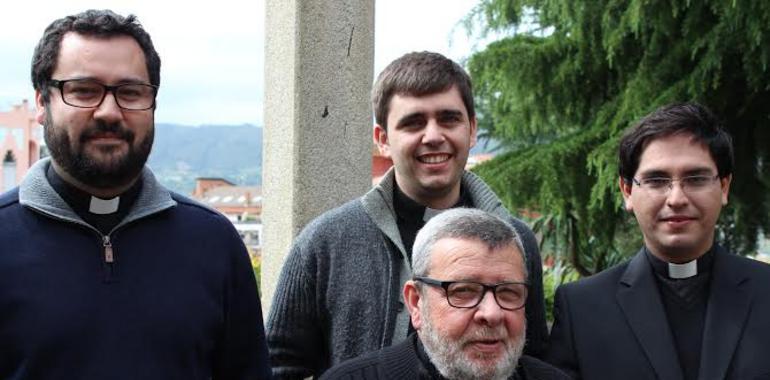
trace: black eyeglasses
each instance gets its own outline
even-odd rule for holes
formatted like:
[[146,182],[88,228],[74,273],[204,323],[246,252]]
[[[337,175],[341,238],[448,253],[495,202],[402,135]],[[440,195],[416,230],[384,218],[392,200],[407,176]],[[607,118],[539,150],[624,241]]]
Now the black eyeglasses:
[[80,108],[94,108],[99,107],[105,98],[108,91],[112,93],[118,106],[122,109],[129,110],[146,110],[154,107],[158,86],[148,84],[136,83],[128,83],[111,86],[105,85],[99,82],[89,79],[81,79],[59,80],[50,79],[50,84],[59,89],[63,102],[68,105]]
[[458,308],[473,308],[480,304],[487,291],[492,291],[495,299],[500,308],[507,310],[516,310],[524,307],[528,293],[528,284],[521,282],[507,282],[495,284],[486,284],[470,281],[442,281],[426,277],[416,276],[413,280],[437,287],[443,288],[449,305]]

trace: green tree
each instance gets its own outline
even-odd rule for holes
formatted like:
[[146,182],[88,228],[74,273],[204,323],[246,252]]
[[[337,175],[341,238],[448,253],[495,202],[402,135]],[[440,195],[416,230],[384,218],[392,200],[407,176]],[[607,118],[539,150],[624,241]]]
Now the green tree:
[[505,36],[469,57],[467,64],[475,85],[480,135],[499,139],[509,151],[476,169],[513,209],[525,209],[542,215],[533,225],[544,235],[544,253],[568,260],[582,276],[599,271],[633,253],[641,243],[634,219],[624,212],[617,184],[617,141],[624,130],[635,121],[663,104],[695,100],[713,109],[733,136],[736,149],[736,167],[729,207],[723,210],[718,228],[720,241],[738,253],[754,253],[759,231],[770,232],[769,182],[770,128],[770,2],[762,0],[726,1],[720,0],[482,0],[465,21],[470,33],[485,36],[490,33]]

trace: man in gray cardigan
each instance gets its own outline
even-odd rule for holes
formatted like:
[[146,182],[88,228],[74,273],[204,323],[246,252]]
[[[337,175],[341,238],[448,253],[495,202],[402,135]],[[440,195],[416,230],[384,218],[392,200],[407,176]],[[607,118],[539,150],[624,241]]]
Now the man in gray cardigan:
[[476,143],[476,124],[470,79],[461,66],[437,53],[408,53],[391,63],[379,76],[374,86],[372,98],[375,115],[374,139],[383,155],[392,159],[394,166],[373,189],[363,196],[325,213],[310,223],[298,236],[284,264],[267,323],[267,336],[274,377],[279,378],[302,378],[319,375],[341,361],[403,341],[412,329],[400,292],[412,273],[410,265],[411,248],[418,230],[434,215],[452,207],[470,207],[485,210],[509,222],[521,236],[527,260],[530,292],[525,308],[528,323],[525,353],[538,357],[544,348],[547,333],[543,298],[541,261],[534,235],[524,223],[512,217],[497,197],[480,178],[464,170],[470,148]]

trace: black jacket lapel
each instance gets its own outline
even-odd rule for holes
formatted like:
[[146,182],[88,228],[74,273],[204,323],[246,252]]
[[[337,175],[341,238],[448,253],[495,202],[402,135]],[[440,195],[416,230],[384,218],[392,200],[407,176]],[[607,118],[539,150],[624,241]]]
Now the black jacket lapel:
[[651,267],[642,248],[629,263],[624,275],[621,277],[618,291],[616,297],[627,320],[659,379],[681,380],[683,375],[674,346],[674,342],[660,297]]
[[719,379],[726,378],[728,368],[740,337],[749,312],[752,298],[749,279],[739,257],[734,256],[716,244],[712,278],[706,316],[699,374],[699,378]]

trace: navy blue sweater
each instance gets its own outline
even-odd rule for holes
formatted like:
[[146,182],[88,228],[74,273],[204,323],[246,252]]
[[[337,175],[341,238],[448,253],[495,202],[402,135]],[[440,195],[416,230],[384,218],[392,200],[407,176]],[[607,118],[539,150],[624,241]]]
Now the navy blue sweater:
[[0,379],[244,379],[269,378],[269,368],[257,289],[246,251],[232,225],[222,216],[183,197],[169,193],[170,206],[141,217],[109,233],[114,262],[105,262],[104,236],[93,229],[20,204],[18,189],[0,196]]

